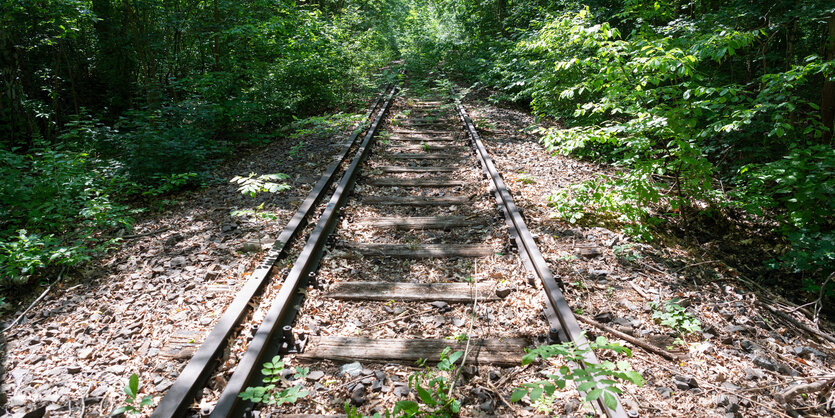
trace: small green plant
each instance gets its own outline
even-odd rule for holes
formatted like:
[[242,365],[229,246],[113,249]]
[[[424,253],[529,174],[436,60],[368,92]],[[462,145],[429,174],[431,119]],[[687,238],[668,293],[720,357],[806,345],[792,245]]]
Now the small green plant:
[[700,321],[696,318],[683,307],[678,304],[679,299],[673,299],[663,303],[663,306],[656,302],[649,302],[649,307],[653,310],[652,318],[662,326],[666,326],[674,330],[680,336],[674,342],[674,344],[685,346],[685,335],[701,332]]
[[576,346],[573,342],[541,346],[529,351],[522,359],[523,366],[529,364],[538,358],[547,359],[559,356],[563,364],[558,368],[558,374],[546,374],[549,380],[542,380],[534,382],[526,383],[514,391],[511,397],[511,402],[517,402],[527,396],[535,405],[543,396],[552,397],[557,388],[563,389],[568,381],[572,381],[577,387],[577,391],[587,393],[584,400],[589,402],[597,400],[602,396],[605,405],[613,410],[617,405],[616,395],[623,391],[614,385],[619,381],[632,383],[641,386],[644,381],[640,374],[632,370],[631,365],[626,361],[619,361],[615,363],[608,361],[604,361],[598,364],[585,362],[585,368],[570,368],[567,363],[581,363],[587,353],[606,350],[631,357],[631,351],[619,344],[608,342],[606,338],[601,336],[594,341],[586,343],[581,347]]
[[124,388],[126,398],[123,405],[115,409],[111,412],[111,416],[119,415],[127,413],[132,414],[140,414],[143,407],[152,406],[153,401],[150,395],[144,396],[136,405],[136,400],[138,396],[139,388],[139,379],[137,374],[133,374],[128,378],[128,383]]
[[622,245],[617,245],[613,246],[613,250],[615,255],[618,260],[627,263],[631,263],[643,259],[639,252],[635,251],[632,244],[624,244]]
[[550,395],[544,394],[537,399],[537,400],[532,402],[532,405],[536,412],[537,412],[551,416],[554,410],[554,403],[557,397],[556,394]]
[[[255,173],[250,173],[247,177],[236,176],[230,180],[230,182],[239,184],[238,191],[255,199],[258,193],[265,192],[273,193],[283,191],[291,187],[285,183],[278,183],[278,181],[286,179],[290,177],[283,173],[259,175]],[[278,216],[272,212],[264,211],[264,202],[252,209],[232,210],[230,215],[236,217],[251,216],[257,219],[275,220]],[[260,234],[258,235],[259,245],[261,245]]]
[[238,191],[245,195],[255,198],[258,193],[265,192],[275,193],[289,189],[289,185],[285,183],[277,183],[277,181],[289,179],[288,175],[282,173],[259,175],[255,173],[251,173],[247,176],[236,176],[230,180],[230,182],[239,184]]
[[522,174],[518,175],[517,178],[518,181],[524,184],[533,184],[536,182],[535,181],[531,175],[522,173]]
[[[304,390],[302,385],[298,385],[290,386],[290,382],[283,376],[284,364],[279,356],[275,356],[270,362],[264,363],[262,368],[263,382],[267,386],[249,387],[243,392],[237,395],[244,400],[278,406],[287,403],[294,403],[299,399],[308,395],[308,391]],[[296,367],[295,379],[302,379],[309,371],[309,369]],[[286,388],[280,389],[280,385]]]
[[[462,351],[451,352],[451,348],[445,347],[440,356],[440,361],[437,366],[437,371],[430,368],[420,372],[413,373],[409,378],[409,387],[417,392],[421,403],[406,400],[397,402],[393,412],[393,416],[404,416],[411,417],[417,415],[439,417],[446,417],[453,416],[459,413],[461,406],[460,402],[452,396],[452,381],[456,374],[457,368],[455,364],[463,355]],[[425,360],[418,363],[421,367],[425,364]]]
[[298,144],[291,146],[291,147],[288,153],[288,157],[291,159],[295,159],[301,156],[302,155],[302,151],[305,145],[304,141],[300,141]]
[[429,151],[430,149],[430,145],[426,143],[424,143],[423,142],[422,147],[424,151]]

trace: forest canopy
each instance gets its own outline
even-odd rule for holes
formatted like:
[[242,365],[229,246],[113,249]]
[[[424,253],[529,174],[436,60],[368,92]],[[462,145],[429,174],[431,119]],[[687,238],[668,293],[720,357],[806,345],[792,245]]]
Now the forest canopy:
[[816,292],[835,264],[835,152],[832,141],[835,101],[835,7],[827,1],[692,1],[396,0],[302,1],[58,0],[54,1],[4,0],[0,11],[0,244],[0,276],[5,283],[24,282],[39,268],[81,262],[113,245],[113,231],[128,228],[142,202],[210,179],[212,167],[240,147],[270,142],[296,119],[355,108],[369,98],[381,66],[402,58],[411,75],[419,75],[439,66],[457,82],[487,92],[490,101],[529,109],[544,122],[533,127],[548,150],[616,165],[620,175],[562,188],[551,197],[555,214],[573,223],[608,218],[638,239],[651,240],[657,225],[711,219],[718,229],[727,222],[757,226],[778,239],[765,263],[802,281],[808,291]]

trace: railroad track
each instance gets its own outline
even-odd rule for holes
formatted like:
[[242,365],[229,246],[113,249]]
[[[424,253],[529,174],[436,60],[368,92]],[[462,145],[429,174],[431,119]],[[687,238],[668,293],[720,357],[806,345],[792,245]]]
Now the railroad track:
[[[465,363],[486,373],[489,368],[518,366],[525,348],[551,341],[585,342],[577,322],[466,111],[460,103],[395,98],[397,89],[390,85],[368,112],[371,123],[363,135],[357,129],[291,220],[261,264],[155,410],[154,417],[197,415],[194,400],[214,372],[230,337],[247,315],[248,305],[269,280],[281,280],[281,286],[213,408],[210,417],[244,416],[251,407],[238,396],[248,387],[261,385],[261,365],[279,353],[292,364],[307,364],[336,377],[346,371],[340,364],[380,365],[355,371],[358,378],[339,386],[356,405],[392,392],[407,397],[402,377],[410,364],[421,359],[437,362],[445,348],[466,352]],[[275,277],[275,263],[283,256],[341,171],[341,176],[290,271],[283,277]],[[594,408],[610,417],[626,417],[623,408],[609,409],[599,401]],[[529,300],[543,300],[542,306],[532,307]],[[598,361],[590,352],[583,363]],[[318,392],[332,391],[319,385]],[[544,309],[547,322],[538,314]]]

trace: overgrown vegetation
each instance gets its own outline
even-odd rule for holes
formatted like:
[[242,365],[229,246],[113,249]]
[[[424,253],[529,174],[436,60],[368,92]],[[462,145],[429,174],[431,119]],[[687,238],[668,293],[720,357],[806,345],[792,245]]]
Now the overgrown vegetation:
[[129,377],[127,385],[123,389],[126,397],[122,405],[118,407],[111,412],[111,416],[114,416],[126,414],[141,414],[143,409],[143,408],[153,406],[153,400],[151,395],[146,395],[140,400],[138,400],[140,386],[138,375],[134,373]]
[[[537,128],[542,142],[550,151],[613,164],[620,168],[617,175],[567,187],[551,197],[556,215],[572,222],[602,222],[619,225],[638,239],[651,240],[660,225],[672,222],[685,225],[710,219],[768,229],[783,242],[767,250],[772,256],[766,262],[772,268],[795,273],[812,296],[835,264],[835,152],[832,141],[835,93],[835,8],[826,2],[669,0],[663,1],[498,1],[493,2],[451,1],[433,3],[434,23],[444,22],[451,27],[435,37],[435,53],[455,76],[491,89],[490,101],[527,106],[540,117],[559,122]],[[716,231],[716,240],[728,231]]]
[[571,342],[541,346],[531,350],[523,357],[522,364],[527,365],[539,358],[544,360],[555,358],[560,361],[556,373],[544,373],[548,379],[523,384],[512,393],[511,402],[518,402],[527,397],[542,412],[550,413],[554,394],[557,388],[564,389],[570,380],[578,391],[585,393],[584,401],[591,402],[602,398],[605,405],[611,409],[615,409],[617,405],[617,395],[624,392],[615,385],[622,382],[635,384],[639,386],[643,385],[644,380],[640,374],[632,369],[628,362],[622,360],[617,362],[603,361],[598,364],[586,363],[584,368],[575,367],[580,364],[588,353],[601,353],[607,351],[631,356],[631,351],[619,344],[608,342],[605,337],[600,336],[595,340],[579,346]]
[[[0,287],[25,284],[49,266],[80,264],[114,245],[117,232],[130,229],[137,209],[157,206],[151,202],[175,190],[211,180],[212,167],[241,147],[262,144],[288,132],[305,133],[304,129],[334,129],[357,119],[349,112],[368,99],[382,67],[398,56],[397,23],[405,10],[400,2],[363,0],[335,3],[249,0],[188,3],[180,1],[141,0],[128,2],[108,0],[66,0],[43,2],[24,0],[0,4],[0,163]],[[302,146],[293,149],[293,159],[301,156]],[[308,118],[331,112],[337,117]]]
[[[309,392],[303,389],[302,384],[292,384],[283,374],[285,368],[280,356],[276,356],[269,362],[264,363],[262,367],[263,381],[266,385],[264,386],[248,387],[241,393],[238,396],[244,400],[271,405],[279,406],[285,403],[295,403],[299,399],[307,396]],[[294,379],[304,379],[310,370],[306,368],[295,367]]]

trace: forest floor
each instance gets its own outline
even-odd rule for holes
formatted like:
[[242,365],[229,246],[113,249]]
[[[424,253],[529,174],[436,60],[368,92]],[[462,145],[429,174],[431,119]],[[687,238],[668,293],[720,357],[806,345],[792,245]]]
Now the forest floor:
[[[290,159],[289,150],[299,140],[280,140],[231,162],[216,174],[221,181],[204,189],[179,195],[172,209],[150,215],[135,226],[135,237],[128,237],[120,249],[84,271],[69,273],[22,321],[4,334],[2,393],[8,416],[23,417],[26,413],[43,407],[52,416],[103,416],[124,402],[124,383],[133,372],[139,375],[143,394],[151,394],[157,404],[263,254],[253,251],[258,236],[275,237],[325,168],[345,137],[338,136],[306,143],[301,155]],[[671,345],[678,359],[673,362],[590,326],[588,336],[603,335],[632,349],[631,366],[647,380],[644,386],[625,385],[624,405],[644,416],[789,416],[778,395],[794,385],[833,380],[835,373],[835,345],[797,325],[813,326],[803,313],[779,295],[746,283],[733,267],[694,252],[691,245],[670,239],[648,244],[634,242],[621,233],[601,227],[576,226],[550,217],[547,196],[570,184],[614,173],[613,168],[548,154],[534,138],[521,132],[535,121],[529,114],[469,100],[466,105],[484,140],[551,268],[561,278],[568,302],[577,313],[662,349]],[[578,416],[583,410],[574,392],[564,394],[552,405],[507,404],[494,393],[508,397],[516,386],[536,378],[540,365],[483,371],[491,388],[462,393],[469,415],[533,415],[540,412]],[[679,334],[655,321],[649,302],[663,303],[674,299],[701,323],[701,332],[685,336],[686,347],[673,344]],[[287,173],[291,190],[253,200],[243,196],[225,179],[251,173]],[[789,398],[791,407],[805,416],[832,414],[823,404],[827,391]],[[279,216],[275,221],[258,223],[230,216],[230,210],[253,207],[262,202]],[[350,399],[345,377],[334,376],[333,386],[325,390],[336,406]],[[397,399],[410,394],[391,383],[381,396]],[[336,325],[350,326],[340,314],[326,314]],[[500,304],[494,317],[513,319]],[[16,311],[4,318],[7,322],[21,314]],[[312,364],[311,373],[322,371]],[[323,412],[342,412],[328,407]]]

